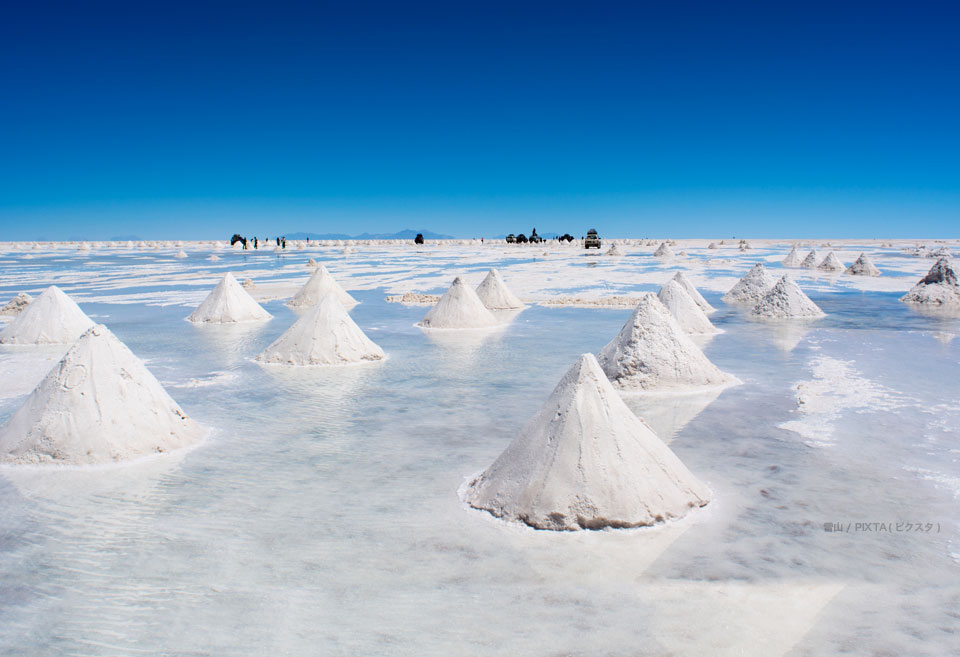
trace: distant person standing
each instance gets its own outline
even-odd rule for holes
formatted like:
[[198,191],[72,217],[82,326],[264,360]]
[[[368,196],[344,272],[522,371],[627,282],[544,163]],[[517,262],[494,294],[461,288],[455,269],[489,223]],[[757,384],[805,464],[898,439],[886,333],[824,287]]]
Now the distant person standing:
[[255,236],[254,239],[254,249],[258,249],[258,240]]

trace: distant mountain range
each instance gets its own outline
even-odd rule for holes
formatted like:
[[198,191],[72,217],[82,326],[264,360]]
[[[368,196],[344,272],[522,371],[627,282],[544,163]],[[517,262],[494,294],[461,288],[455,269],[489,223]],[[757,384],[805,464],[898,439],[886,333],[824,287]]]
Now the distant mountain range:
[[288,233],[284,235],[288,240],[387,240],[393,239],[398,240],[413,240],[419,232],[426,239],[434,240],[449,239],[455,239],[454,237],[447,235],[440,234],[425,230],[419,230],[405,229],[394,234],[375,234],[365,233],[358,235],[337,234],[335,233],[321,234],[304,232]]

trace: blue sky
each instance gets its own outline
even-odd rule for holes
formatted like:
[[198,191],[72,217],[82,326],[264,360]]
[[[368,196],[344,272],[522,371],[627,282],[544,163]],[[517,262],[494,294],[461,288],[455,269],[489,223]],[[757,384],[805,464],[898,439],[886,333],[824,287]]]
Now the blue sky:
[[655,3],[363,3],[6,3],[0,24],[0,239],[144,237],[209,238],[284,232],[392,232],[409,226],[464,237],[530,230],[638,236],[957,237],[960,230],[960,40],[956,35],[960,10],[953,3]]

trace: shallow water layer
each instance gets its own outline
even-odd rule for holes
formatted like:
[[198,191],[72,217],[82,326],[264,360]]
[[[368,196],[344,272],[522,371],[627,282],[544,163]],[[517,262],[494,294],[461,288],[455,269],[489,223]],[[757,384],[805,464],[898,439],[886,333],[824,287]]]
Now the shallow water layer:
[[[182,262],[165,253],[37,253],[24,264],[15,253],[0,258],[0,300],[56,282],[141,357],[187,413],[213,432],[194,450],[120,467],[65,469],[0,467],[0,655],[453,655],[944,655],[960,653],[960,403],[957,392],[960,320],[918,313],[897,302],[898,292],[861,288],[797,273],[802,286],[829,315],[809,324],[760,324],[718,298],[757,259],[782,258],[788,249],[771,246],[705,265],[706,249],[683,260],[661,264],[646,251],[587,268],[580,252],[563,252],[539,261],[504,250],[443,248],[430,253],[373,249],[344,258],[330,250],[246,256],[223,251],[215,264],[199,249]],[[465,478],[490,465],[581,352],[602,349],[629,316],[629,310],[529,307],[502,330],[489,333],[424,332],[413,326],[427,310],[383,301],[389,291],[438,292],[456,273],[469,272],[478,281],[494,265],[529,298],[601,289],[605,295],[655,289],[677,269],[686,269],[718,311],[710,318],[724,332],[703,343],[708,358],[744,382],[705,399],[627,398],[716,496],[711,504],[678,523],[646,530],[552,533],[509,525],[461,505],[456,492]],[[350,315],[389,355],[384,363],[336,369],[262,368],[251,359],[296,319],[281,299],[264,302],[273,320],[245,327],[194,326],[182,319],[226,269],[264,285],[305,280],[307,256],[323,260],[361,302]],[[0,347],[0,421],[5,421],[59,356],[56,348]],[[933,262],[878,251],[877,266],[914,278]]]

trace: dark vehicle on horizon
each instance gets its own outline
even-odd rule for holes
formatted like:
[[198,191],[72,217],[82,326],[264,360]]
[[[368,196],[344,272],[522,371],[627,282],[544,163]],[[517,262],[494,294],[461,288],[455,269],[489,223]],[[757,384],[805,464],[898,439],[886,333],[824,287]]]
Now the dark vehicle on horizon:
[[510,244],[516,243],[516,237],[512,234],[510,234],[506,236],[506,242]]
[[570,242],[574,241],[575,238],[571,235],[569,233],[565,233],[565,234],[559,237],[558,236],[558,241],[565,241]]
[[521,233],[516,236],[516,243],[520,244],[521,243],[528,243],[528,239],[525,235]]
[[420,245],[424,244],[424,239],[423,234],[419,233],[415,236],[414,240],[415,244]]
[[601,249],[601,239],[595,229],[591,229],[587,231],[587,234],[584,240],[584,249],[594,248]]
[[538,235],[535,228],[533,228],[532,232],[529,238],[528,238],[530,243],[540,243],[544,242],[544,239]]

